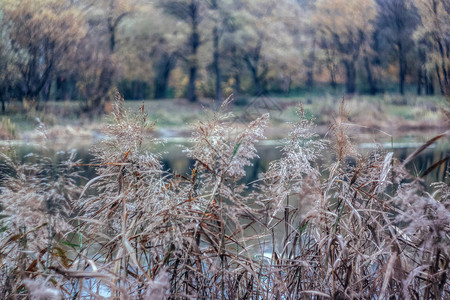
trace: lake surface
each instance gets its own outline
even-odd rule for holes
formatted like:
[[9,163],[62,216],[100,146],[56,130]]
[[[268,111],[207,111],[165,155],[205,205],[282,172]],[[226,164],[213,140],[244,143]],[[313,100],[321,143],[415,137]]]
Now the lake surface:
[[[60,151],[76,151],[78,158],[85,164],[91,163],[93,158],[90,149],[97,141],[90,139],[70,140],[54,140],[45,147],[36,142],[19,141],[15,142],[3,142],[3,146],[9,144],[15,149],[17,156],[21,161],[33,161],[33,157],[27,154],[34,153],[51,157]],[[428,140],[437,135],[436,133],[425,133],[421,135],[405,135],[392,139],[388,137],[368,134],[364,135],[358,135],[358,139],[354,143],[361,152],[367,154],[381,147],[387,152],[394,152],[394,157],[402,161]],[[152,151],[160,154],[164,169],[173,171],[179,174],[190,174],[194,161],[186,157],[182,150],[190,144],[187,138],[176,138],[167,138],[165,144],[153,147]],[[446,157],[450,156],[450,137],[446,136],[431,145],[413,160],[408,166],[413,174],[419,175],[435,163]],[[253,166],[247,167],[245,182],[250,182],[256,179],[260,173],[266,170],[270,162],[279,159],[281,155],[280,149],[282,144],[281,140],[264,140],[257,146],[259,158],[253,161]],[[426,181],[430,182],[443,180],[448,165],[448,161],[427,176]],[[86,166],[83,170],[83,174],[87,179],[95,177],[95,168]],[[321,162],[329,162],[335,159],[331,153],[331,150],[322,154]],[[2,151],[6,151],[4,146]]]

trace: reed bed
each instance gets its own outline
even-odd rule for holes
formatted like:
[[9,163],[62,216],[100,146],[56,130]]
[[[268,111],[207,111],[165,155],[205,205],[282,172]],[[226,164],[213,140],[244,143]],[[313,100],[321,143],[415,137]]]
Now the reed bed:
[[[178,174],[164,170],[159,156],[150,146],[162,141],[146,137],[150,125],[142,108],[136,113],[125,111],[122,97],[118,95],[111,121],[105,127],[106,139],[93,148],[95,159],[89,167],[96,168],[97,175],[80,188],[80,162],[76,160],[76,152],[51,154],[47,157],[29,156],[21,164],[12,151],[4,151],[1,173],[0,266],[0,298],[7,299],[444,299],[450,298],[449,262],[450,256],[450,209],[448,177],[427,187],[422,179],[408,172],[407,165],[433,141],[447,136],[442,134],[419,149],[404,161],[398,161],[392,153],[382,149],[362,155],[352,144],[347,134],[348,125],[343,104],[326,140],[315,135],[313,122],[306,119],[300,106],[298,110],[298,122],[293,124],[283,143],[281,159],[273,162],[256,182],[244,183],[245,169],[258,154],[255,145],[264,138],[264,130],[269,124],[269,115],[264,115],[242,128],[233,123],[233,116],[226,112],[227,102],[216,112],[206,112],[211,118],[193,125],[192,146],[185,149],[185,153],[194,163],[190,174]],[[321,156],[325,152],[334,152],[333,161],[322,163]]]

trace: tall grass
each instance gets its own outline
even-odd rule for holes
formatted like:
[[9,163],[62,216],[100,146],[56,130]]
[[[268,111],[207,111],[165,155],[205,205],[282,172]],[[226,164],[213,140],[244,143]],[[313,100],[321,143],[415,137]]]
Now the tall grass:
[[[421,149],[402,163],[382,148],[367,155],[359,154],[346,133],[347,123],[343,106],[330,131],[330,141],[319,138],[314,132],[314,123],[305,118],[302,109],[298,109],[299,122],[293,124],[283,143],[281,159],[271,163],[267,171],[252,183],[244,183],[245,169],[257,155],[256,146],[263,138],[270,116],[264,115],[242,128],[226,110],[227,102],[205,122],[199,122],[193,126],[192,146],[185,149],[185,154],[195,162],[190,174],[177,174],[163,170],[159,155],[153,152],[151,146],[161,141],[147,138],[146,132],[150,126],[142,107],[136,114],[124,110],[122,97],[118,96],[111,122],[104,129],[108,137],[93,149],[95,160],[91,165],[98,175],[81,188],[76,183],[80,176],[75,153],[57,153],[64,158],[62,163],[53,158],[36,158],[33,163],[17,163],[9,153],[3,153],[3,179],[1,183],[0,296],[6,299],[166,299],[329,299],[378,299],[391,298],[420,299],[445,299],[450,297],[449,263],[450,251],[450,192],[448,181],[433,183],[428,193],[423,180],[410,174],[406,166]],[[322,166],[321,153],[333,150],[335,159]]]

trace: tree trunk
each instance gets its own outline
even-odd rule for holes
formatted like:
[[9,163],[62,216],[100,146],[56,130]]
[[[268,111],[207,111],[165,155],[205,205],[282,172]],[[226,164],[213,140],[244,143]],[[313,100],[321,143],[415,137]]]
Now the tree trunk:
[[259,76],[258,77],[258,72],[257,68],[252,66],[250,69],[252,69],[251,70],[253,81],[255,92],[255,94],[260,94],[262,89]]
[[431,94],[429,92],[429,83],[428,81],[429,79],[427,71],[425,71],[424,74],[424,82],[425,94],[427,95]]
[[191,102],[196,102],[197,100],[197,96],[195,90],[195,84],[197,73],[197,67],[195,66],[191,66],[189,69],[189,78],[187,94],[187,99]]
[[450,91],[450,83],[448,78],[448,74],[446,69],[445,67],[445,63],[443,62],[441,67],[443,75],[443,87],[444,95],[448,95]]
[[97,81],[97,88],[92,95],[87,95],[92,99],[88,99],[86,108],[91,111],[95,114],[101,114],[104,109],[104,98],[107,94],[110,88],[113,81],[114,71],[115,71],[114,67],[111,62],[107,62],[103,67],[98,80]]
[[422,91],[422,84],[423,76],[423,72],[421,67],[418,68],[417,86],[417,95],[420,96]]
[[68,79],[67,86],[67,90],[65,94],[64,100],[71,100],[78,99],[79,97],[78,91],[77,88],[77,80],[76,76],[70,76]]
[[190,7],[191,25],[192,26],[191,30],[192,30],[190,38],[191,53],[191,57],[189,59],[189,79],[187,93],[187,99],[191,102],[197,102],[197,97],[195,89],[196,89],[196,80],[198,67],[197,54],[198,48],[200,44],[198,29],[199,16],[198,15],[198,9],[197,4],[191,3]]
[[440,71],[438,66],[436,63],[435,68],[438,79],[440,90],[441,94],[444,95],[444,89],[441,77]]
[[[441,93],[444,94],[446,93],[449,86],[448,76],[447,71],[445,66],[445,62],[448,58],[449,54],[448,49],[448,44],[444,44],[439,40],[438,39],[438,44],[441,57],[441,67],[443,78],[444,79],[441,79],[440,74],[439,75],[439,79],[441,87]],[[437,64],[436,67],[437,71],[439,74],[438,68]],[[442,84],[440,80],[443,80]],[[444,50],[445,47],[447,51]]]
[[251,58],[247,55],[244,59],[251,73],[253,82],[254,94],[257,95],[261,93],[262,92],[262,88],[261,84],[260,77],[258,74],[258,67],[259,55],[255,54],[253,58],[253,63]]
[[441,67],[444,79],[444,86],[447,87],[449,86],[449,83],[447,71],[445,67],[445,63],[443,62]]
[[400,51],[399,56],[399,91],[401,95],[404,95],[404,87],[405,83],[406,71],[407,66],[406,65],[406,61],[403,55]]
[[354,94],[356,90],[356,73],[355,62],[351,60],[348,60],[344,62],[344,63],[346,70],[346,93],[349,94]]
[[309,53],[307,62],[305,64],[306,70],[307,68],[306,75],[307,77],[306,84],[308,88],[313,88],[314,86],[314,77],[315,57],[315,39],[313,42],[312,48]]
[[335,92],[337,86],[336,77],[336,66],[333,61],[332,57],[328,48],[328,47],[325,48],[326,52],[326,58],[327,56],[326,62],[326,66],[329,71],[330,75],[330,82],[331,86]]
[[336,71],[334,67],[333,66],[329,68],[330,76],[330,84],[333,90],[336,91],[337,86],[336,75]]
[[289,95],[291,91],[292,80],[291,79],[291,75],[288,75],[286,79],[285,77],[285,89],[284,91],[286,95]]
[[61,77],[62,76],[58,76],[56,77],[55,86],[56,87],[55,96],[56,100],[64,100],[65,97],[64,96],[65,91],[64,88],[64,84],[65,78]]
[[110,28],[110,52],[113,53],[114,53],[116,41],[115,43],[115,28],[111,27]]
[[240,82],[240,77],[239,73],[235,73],[234,78],[234,82],[235,80],[233,88],[234,92],[234,97],[238,97],[237,96],[240,92],[241,91]]
[[425,84],[425,91],[426,95],[434,95],[434,89],[433,78],[432,74],[428,74],[428,72],[425,72],[424,76]]
[[50,93],[52,85],[52,78],[49,78],[44,85],[43,90],[42,88],[41,94],[44,101],[48,102],[50,99]]
[[213,59],[213,64],[215,75],[215,97],[217,101],[222,101],[221,79],[221,74],[219,58],[219,34],[217,25],[215,25],[213,29],[213,44],[214,48]]
[[168,81],[166,76],[164,75],[162,76],[157,76],[154,81],[155,90],[154,93],[154,98],[157,99],[163,99],[167,98],[167,93]]
[[306,76],[307,76],[306,85],[309,88],[313,88],[314,86],[314,77],[313,68],[308,68]]
[[154,95],[155,99],[162,99],[167,98],[167,90],[171,72],[175,63],[176,58],[172,55],[164,54],[161,60],[156,66],[156,70],[157,74],[154,80],[155,89],[155,93]]
[[262,84],[262,80],[267,72],[267,70],[263,70],[259,75],[260,57],[262,45],[262,40],[259,38],[256,48],[252,49],[252,51],[244,56],[244,60],[248,67],[251,73],[253,81],[253,87],[255,95],[259,95],[264,92],[264,88]]
[[4,114],[6,110],[5,106],[6,96],[6,88],[2,87],[1,89],[0,87],[0,94],[2,109],[2,113]]
[[21,89],[22,95],[20,96],[30,99],[39,100],[38,97],[47,82],[51,78],[51,74],[53,70],[53,60],[51,60],[46,64],[45,68],[41,70],[39,65],[39,61],[45,60],[45,57],[40,57],[35,53],[32,58],[25,74],[24,75],[25,79],[21,85]]
[[374,80],[372,72],[370,65],[369,58],[366,56],[364,60],[367,74],[367,78],[369,86],[369,92],[371,95],[375,95],[377,91],[375,80]]

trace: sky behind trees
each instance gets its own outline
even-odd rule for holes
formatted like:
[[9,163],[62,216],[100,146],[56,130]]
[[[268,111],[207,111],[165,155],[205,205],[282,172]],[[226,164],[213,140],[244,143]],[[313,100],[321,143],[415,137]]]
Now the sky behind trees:
[[450,3],[445,0],[280,0],[152,0],[1,0],[0,5],[0,96],[3,104],[10,99],[62,100],[69,99],[86,101],[88,106],[97,107],[116,85],[127,99],[185,97],[191,101],[204,97],[220,99],[233,92],[237,94],[289,93],[299,89],[330,88],[344,87],[346,93],[377,93],[392,89],[402,94],[407,90],[422,94],[445,93],[449,88],[450,58]]

